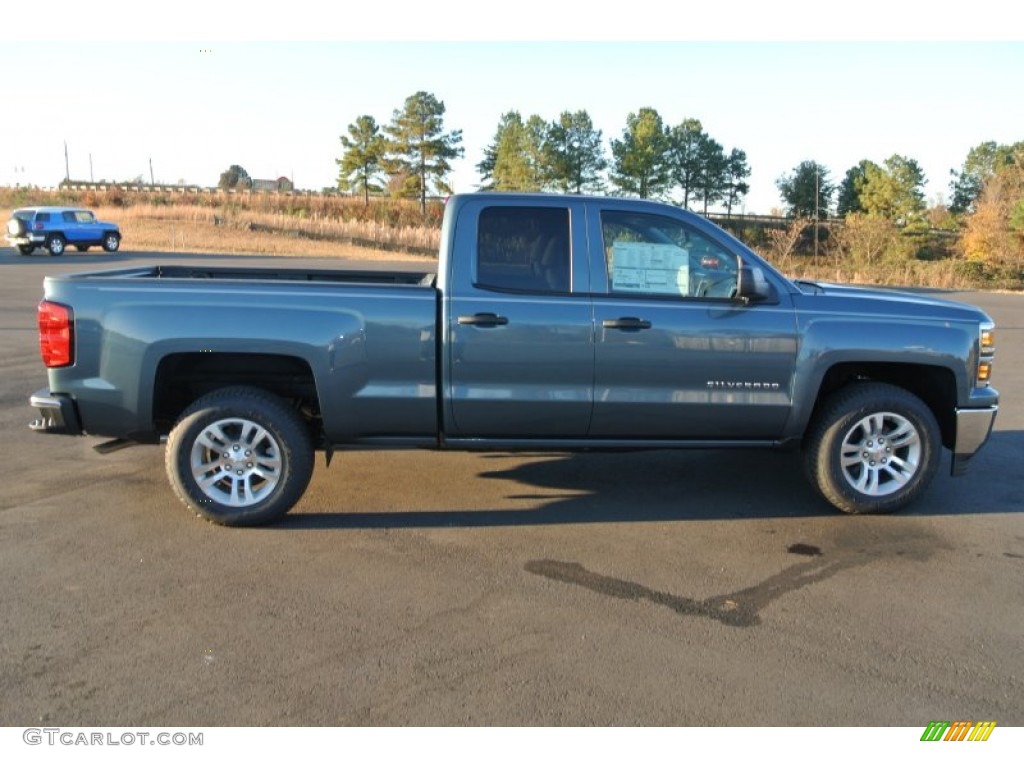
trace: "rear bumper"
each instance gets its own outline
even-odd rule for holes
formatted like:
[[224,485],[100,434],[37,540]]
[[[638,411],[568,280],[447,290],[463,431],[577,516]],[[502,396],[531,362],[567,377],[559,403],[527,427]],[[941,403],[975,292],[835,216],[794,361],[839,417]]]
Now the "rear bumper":
[[39,410],[39,417],[28,424],[32,431],[69,435],[79,435],[83,434],[81,423],[74,400],[67,395],[55,394],[50,393],[48,389],[42,389],[30,396],[30,406]]
[[30,233],[22,236],[5,235],[5,239],[13,246],[28,245],[40,246],[44,244],[46,240],[46,234],[41,234]]
[[956,409],[956,438],[951,469],[951,475],[958,476],[964,474],[967,470],[971,458],[982,448],[989,438],[999,406],[994,405],[986,408],[968,409]]

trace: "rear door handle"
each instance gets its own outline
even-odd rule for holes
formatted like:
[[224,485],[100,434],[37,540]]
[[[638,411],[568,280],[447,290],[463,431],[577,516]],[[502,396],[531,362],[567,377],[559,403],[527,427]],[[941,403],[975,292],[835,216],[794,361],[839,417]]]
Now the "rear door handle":
[[650,321],[635,317],[623,317],[614,319],[606,319],[602,321],[603,328],[611,328],[623,330],[644,330],[649,329],[653,326]]
[[472,325],[486,327],[492,327],[506,325],[508,324],[508,318],[494,313],[477,313],[473,315],[462,315],[458,316],[457,321],[459,325]]

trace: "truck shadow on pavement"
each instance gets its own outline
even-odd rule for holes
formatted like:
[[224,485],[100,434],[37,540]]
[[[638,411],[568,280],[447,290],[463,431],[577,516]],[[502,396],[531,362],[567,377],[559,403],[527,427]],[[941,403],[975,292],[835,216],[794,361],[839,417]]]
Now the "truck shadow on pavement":
[[[846,517],[819,497],[804,475],[801,456],[794,452],[730,450],[570,454],[519,454],[520,462],[510,468],[484,469],[477,477],[501,482],[505,495],[497,496],[491,509],[378,512],[294,511],[274,528],[285,529],[355,528],[360,529],[527,526],[568,524]],[[1024,431],[995,432],[965,477],[949,477],[949,451],[944,451],[934,482],[918,502],[897,514],[899,518],[1024,512],[1024,494],[1018,476],[1005,468],[1024,466]],[[509,454],[481,454],[481,463],[509,459]],[[519,491],[508,494],[509,482]]]

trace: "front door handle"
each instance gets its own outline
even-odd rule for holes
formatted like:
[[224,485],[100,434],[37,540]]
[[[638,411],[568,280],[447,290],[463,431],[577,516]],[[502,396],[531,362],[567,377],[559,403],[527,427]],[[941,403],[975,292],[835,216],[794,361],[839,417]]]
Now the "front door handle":
[[508,324],[508,318],[494,313],[477,313],[473,315],[462,315],[458,316],[457,321],[459,325],[472,325],[484,327],[492,327],[506,325]]
[[652,325],[650,321],[635,317],[623,317],[614,319],[606,319],[602,321],[603,328],[610,328],[631,331],[651,329]]

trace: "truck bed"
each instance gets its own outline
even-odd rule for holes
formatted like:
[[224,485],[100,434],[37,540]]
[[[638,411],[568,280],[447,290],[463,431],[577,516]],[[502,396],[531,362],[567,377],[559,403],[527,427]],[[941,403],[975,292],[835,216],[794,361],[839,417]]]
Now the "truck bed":
[[98,271],[61,276],[76,279],[102,278],[106,279],[129,278],[202,279],[260,281],[291,281],[304,282],[434,286],[437,274],[430,272],[395,270],[292,269],[288,268],[188,266],[180,265],[152,265],[148,266]]

